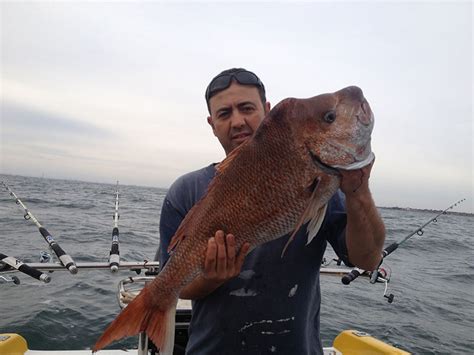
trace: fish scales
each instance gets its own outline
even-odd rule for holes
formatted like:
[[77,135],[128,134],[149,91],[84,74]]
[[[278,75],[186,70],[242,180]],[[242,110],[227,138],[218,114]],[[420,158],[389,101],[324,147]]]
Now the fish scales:
[[[205,198],[188,215],[187,219],[182,223],[188,227],[181,232],[184,236],[163,271],[176,276],[165,284],[169,287],[182,288],[202,270],[208,239],[219,229],[235,235],[237,248],[247,241],[253,247],[288,233],[294,228],[306,205],[306,200],[310,198],[310,191],[305,191],[304,184],[295,184],[296,179],[301,179],[300,171],[304,171],[308,162],[297,159],[290,128],[285,125],[270,125],[262,127],[267,130],[260,136],[262,140],[257,139],[241,146],[232,161],[232,166],[216,176]],[[272,135],[273,140],[267,139]],[[271,116],[268,121],[272,122]]]
[[181,290],[203,271],[204,262],[208,240],[218,230],[234,234],[237,248],[248,242],[252,248],[287,234],[311,219],[321,222],[324,217],[323,208],[339,187],[340,177],[334,166],[351,169],[366,165],[373,160],[370,144],[370,136],[373,126],[373,115],[360,89],[356,87],[349,87],[332,94],[324,94],[308,99],[287,99],[278,104],[264,119],[254,136],[233,151],[217,168],[217,172],[204,197],[189,211],[177,231],[170,244],[171,255],[163,270],[117,318],[109,327],[95,345],[94,351],[121,337],[145,331],[160,349],[160,354],[172,354],[174,338],[174,314],[178,297]]

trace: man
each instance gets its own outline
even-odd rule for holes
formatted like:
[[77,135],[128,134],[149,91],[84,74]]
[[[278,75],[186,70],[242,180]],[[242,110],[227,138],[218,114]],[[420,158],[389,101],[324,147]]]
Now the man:
[[[319,272],[322,258],[328,241],[344,262],[369,270],[376,268],[380,260],[385,234],[384,226],[372,199],[368,184],[371,165],[356,171],[342,171],[341,190],[330,200],[324,221],[317,236],[307,245],[306,225],[299,230],[282,259],[281,254],[289,236],[282,237],[258,247],[248,254],[249,244],[244,244],[240,250],[236,250],[235,236],[218,231],[209,239],[203,273],[181,291],[180,298],[193,299],[193,315],[189,330],[188,354],[262,354],[269,353],[292,354],[320,354],[322,350],[319,334],[320,293]],[[219,74],[210,82],[205,95],[209,113],[208,122],[227,155],[254,134],[264,117],[270,111],[270,104],[266,101],[264,85],[255,74],[244,69],[230,69]],[[167,249],[171,238],[188,211],[204,194],[216,171],[216,163],[180,177],[170,188],[164,201],[160,221],[160,247],[157,256],[163,266],[168,259]]]

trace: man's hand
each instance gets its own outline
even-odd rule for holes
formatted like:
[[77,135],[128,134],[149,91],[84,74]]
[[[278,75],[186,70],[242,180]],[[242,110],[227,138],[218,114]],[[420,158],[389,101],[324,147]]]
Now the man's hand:
[[340,170],[342,178],[340,187],[346,197],[347,224],[346,227],[346,241],[349,259],[352,263],[361,268],[367,270],[372,270],[377,267],[380,261],[385,237],[385,228],[382,220],[378,212],[369,189],[369,180],[374,161],[372,163],[363,168],[357,170],[349,171]]
[[369,193],[369,182],[370,175],[375,159],[370,163],[370,164],[360,169],[356,170],[340,170],[342,178],[340,187],[342,191],[346,196],[350,195],[359,194],[365,194]]
[[239,275],[245,258],[250,248],[250,243],[243,244],[239,252],[236,249],[235,237],[231,234],[225,235],[221,229],[215,233],[215,236],[209,239],[204,264],[204,272],[182,290],[180,294],[180,298],[185,299],[197,299],[205,297],[224,283],[229,280]]
[[216,231],[215,237],[209,239],[204,266],[203,278],[211,282],[221,284],[230,279],[239,275],[244,259],[250,247],[249,243],[245,243],[242,247],[240,252],[237,253],[236,248],[235,237],[231,234],[225,236],[223,230]]

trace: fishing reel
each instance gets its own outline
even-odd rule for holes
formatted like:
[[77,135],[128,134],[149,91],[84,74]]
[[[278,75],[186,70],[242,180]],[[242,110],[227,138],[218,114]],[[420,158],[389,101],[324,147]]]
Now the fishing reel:
[[52,257],[51,254],[45,251],[41,251],[40,253],[39,262],[42,263],[47,263],[51,262]]
[[370,278],[370,283],[374,284],[374,283],[378,282],[380,283],[384,283],[385,287],[383,297],[388,299],[386,301],[390,304],[392,303],[394,299],[394,295],[390,293],[391,294],[387,294],[388,286],[388,284],[390,280],[391,272],[388,271],[384,268],[380,267],[379,268],[371,273]]
[[391,275],[391,271],[386,269],[387,268],[378,267],[377,270],[370,272],[357,268],[355,268],[345,275],[343,276],[341,280],[344,285],[348,285],[354,280],[360,276],[370,277],[370,284],[380,283],[384,283],[385,287],[383,297],[387,299],[388,303],[392,303],[395,296],[392,294],[387,294],[388,286],[390,279]]
[[5,283],[15,283],[13,284],[18,285],[20,284],[20,280],[19,278],[15,276],[9,277],[0,276],[0,284]]

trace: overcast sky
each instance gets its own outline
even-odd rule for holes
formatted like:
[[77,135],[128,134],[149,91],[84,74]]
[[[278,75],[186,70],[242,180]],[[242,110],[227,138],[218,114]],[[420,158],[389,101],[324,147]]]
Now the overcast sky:
[[223,159],[224,152],[208,127],[204,91],[212,76],[229,67],[244,67],[257,73],[266,85],[269,101],[274,105],[286,97],[308,97],[354,85],[361,87],[373,110],[376,118],[372,147],[377,158],[371,180],[371,186],[377,205],[441,209],[464,197],[469,200],[456,210],[473,212],[472,2],[300,2],[173,3],[159,2],[3,2],[1,7],[1,116],[0,173],[102,182],[167,187],[181,174]]

